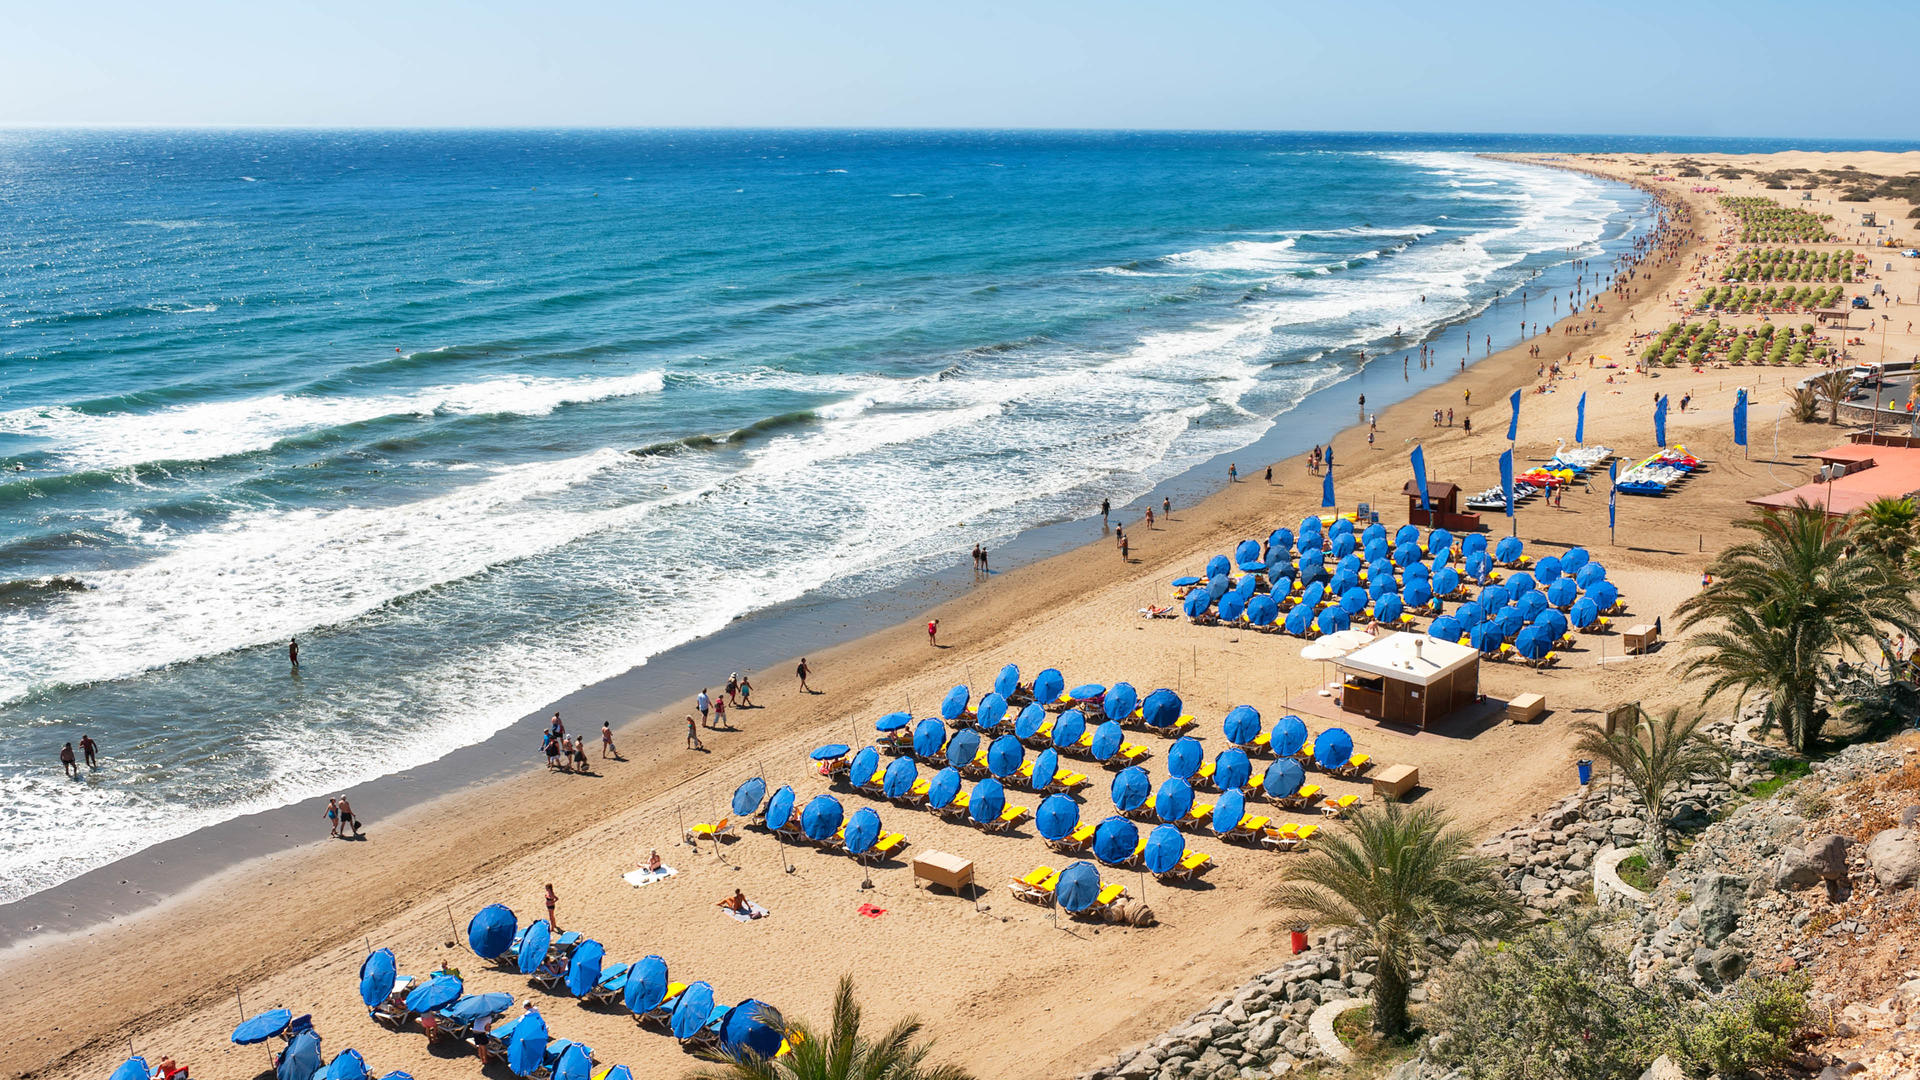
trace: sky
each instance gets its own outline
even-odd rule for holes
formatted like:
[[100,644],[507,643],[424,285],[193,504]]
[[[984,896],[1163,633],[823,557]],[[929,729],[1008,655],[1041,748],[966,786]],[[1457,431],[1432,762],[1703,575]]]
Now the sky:
[[12,3],[0,37],[0,125],[120,124],[435,127],[927,127],[1526,132],[1920,139],[1920,67],[1903,56],[1920,38],[1920,3],[1856,3],[1838,9],[1767,0],[1484,3],[1241,2],[1233,0],[975,3],[707,0],[654,4],[611,0],[246,2],[94,0],[88,3]]

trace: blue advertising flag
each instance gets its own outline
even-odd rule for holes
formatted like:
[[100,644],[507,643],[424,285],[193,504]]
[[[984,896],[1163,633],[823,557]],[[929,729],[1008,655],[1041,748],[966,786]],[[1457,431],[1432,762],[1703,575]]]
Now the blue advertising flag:
[[1500,478],[1505,507],[1505,515],[1511,518],[1514,514],[1514,478],[1512,450],[1502,452],[1499,461]]
[[1587,394],[1583,391],[1577,403],[1576,412],[1576,425],[1575,436],[1576,444],[1584,445],[1584,423]]
[[1609,461],[1609,526],[1612,531],[1616,526],[1617,496],[1617,462]]
[[1747,417],[1747,406],[1748,402],[1746,389],[1742,388],[1737,391],[1733,414],[1734,442],[1743,447],[1748,446]]
[[1322,508],[1332,508],[1336,506],[1333,477],[1333,471],[1330,464],[1323,477]]
[[1423,512],[1431,513],[1427,476],[1422,447],[1416,445],[1411,453],[1410,458]]
[[1656,405],[1654,416],[1654,422],[1657,445],[1663,449],[1667,445],[1665,433],[1668,399],[1667,395],[1662,395]]
[[1511,416],[1507,436],[1509,442],[1515,441],[1517,437],[1518,414],[1521,397],[1521,390],[1517,388],[1510,395]]

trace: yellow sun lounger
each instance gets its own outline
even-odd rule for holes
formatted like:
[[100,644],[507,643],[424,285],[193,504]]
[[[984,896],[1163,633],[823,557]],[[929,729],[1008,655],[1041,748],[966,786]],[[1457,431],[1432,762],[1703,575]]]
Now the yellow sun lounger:
[[1124,766],[1134,764],[1151,755],[1151,751],[1147,748],[1137,744],[1123,743],[1110,765],[1116,763]]
[[1048,847],[1057,852],[1069,854],[1085,851],[1091,843],[1097,826],[1092,823],[1082,823],[1067,836],[1057,840],[1044,841]]
[[1215,807],[1215,803],[1203,803],[1197,802],[1190,808],[1189,813],[1176,824],[1184,826],[1196,825],[1203,826],[1210,824],[1211,816]]
[[989,833],[996,833],[1009,831],[1023,821],[1030,813],[1029,808],[1022,806],[1006,806],[999,817],[993,821],[984,824],[975,822],[976,826]]
[[724,818],[715,824],[697,823],[688,827],[685,834],[686,840],[691,843],[707,839],[737,839],[737,833],[729,818]]
[[1301,787],[1291,796],[1277,797],[1276,802],[1283,808],[1294,810],[1302,809],[1311,804],[1321,793],[1320,785],[1313,784],[1306,784]]
[[1014,898],[1041,905],[1050,905],[1060,877],[1060,871],[1046,866],[1038,866],[1027,874],[1008,883]]
[[1332,770],[1334,775],[1345,777],[1357,776],[1365,771],[1372,763],[1371,756],[1363,753],[1358,753],[1351,756],[1349,761],[1344,765]]
[[1358,804],[1360,800],[1358,796],[1347,794],[1328,801],[1321,806],[1321,813],[1336,817],[1343,817],[1347,811]]
[[890,854],[896,849],[906,844],[906,839],[903,834],[896,832],[884,833],[874,844],[871,850],[882,855]]
[[1311,836],[1318,831],[1319,826],[1289,823],[1277,829],[1266,829],[1261,838],[1261,844],[1283,851],[1299,850]]

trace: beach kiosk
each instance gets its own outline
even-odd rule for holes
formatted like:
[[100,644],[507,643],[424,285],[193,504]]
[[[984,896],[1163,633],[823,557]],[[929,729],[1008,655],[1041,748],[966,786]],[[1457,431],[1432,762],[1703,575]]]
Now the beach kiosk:
[[1431,512],[1423,510],[1417,483],[1409,480],[1402,489],[1409,501],[1408,519],[1410,523],[1417,526],[1444,528],[1457,533],[1481,531],[1480,517],[1477,513],[1461,512],[1458,505],[1460,490],[1456,484],[1442,481],[1430,482],[1428,486]]
[[1344,711],[1391,723],[1427,728],[1477,701],[1480,653],[1476,649],[1414,633],[1395,632],[1333,662],[1341,675],[1341,706]]

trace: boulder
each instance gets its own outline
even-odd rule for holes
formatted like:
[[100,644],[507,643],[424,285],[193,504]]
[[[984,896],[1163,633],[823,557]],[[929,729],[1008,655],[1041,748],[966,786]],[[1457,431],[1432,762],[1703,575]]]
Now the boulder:
[[1687,1074],[1670,1058],[1663,1054],[1655,1059],[1638,1080],[1688,1080]]
[[1703,940],[1710,946],[1716,946],[1736,928],[1742,914],[1748,881],[1725,873],[1706,873],[1696,882],[1694,906]]
[[1866,854],[1876,879],[1883,888],[1909,888],[1920,882],[1920,830],[1897,828],[1880,831],[1874,836],[1867,846]]
[[1848,875],[1846,852],[1851,841],[1846,837],[1835,834],[1828,834],[1810,839],[1804,850],[1806,861],[1819,875],[1822,880],[1841,881],[1846,879]]
[[1773,883],[1776,888],[1786,891],[1804,889],[1820,882],[1823,876],[1813,860],[1806,852],[1790,848],[1776,860],[1773,872]]

